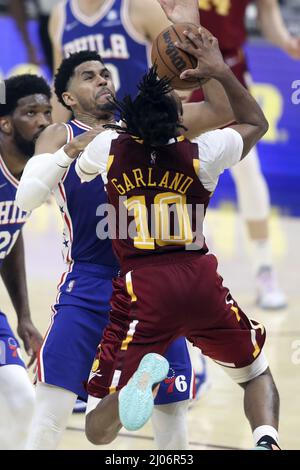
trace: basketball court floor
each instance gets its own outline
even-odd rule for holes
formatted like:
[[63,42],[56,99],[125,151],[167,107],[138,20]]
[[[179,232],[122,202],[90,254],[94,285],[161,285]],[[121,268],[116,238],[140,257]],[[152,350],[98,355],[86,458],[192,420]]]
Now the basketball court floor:
[[[300,417],[300,258],[299,244],[300,219],[281,217],[273,209],[271,221],[271,230],[274,258],[280,282],[288,297],[289,303],[285,310],[265,312],[255,306],[255,292],[251,262],[251,251],[245,235],[242,223],[231,205],[224,205],[221,210],[210,210],[208,216],[208,242],[211,249],[219,258],[219,272],[224,278],[224,284],[228,286],[243,310],[251,317],[263,323],[267,329],[267,337],[266,350],[271,368],[281,396],[281,412],[280,441],[283,449],[300,449],[299,423]],[[252,447],[252,438],[249,426],[243,413],[243,399],[240,387],[232,383],[219,367],[209,360],[209,388],[204,394],[190,409],[188,416],[190,448],[196,450],[247,449]],[[54,302],[56,294],[56,286],[63,269],[60,253],[60,216],[54,204],[47,204],[33,213],[25,229],[27,275],[32,315],[35,323],[44,335],[50,315],[50,305]],[[102,449],[124,450],[155,449],[150,422],[138,432],[130,433],[123,430],[118,438],[109,446],[97,447],[88,442],[84,434],[84,414],[73,414],[59,449],[69,450],[89,449],[93,450]],[[16,324],[14,313],[2,283],[0,287],[1,308],[8,316],[13,329]]]

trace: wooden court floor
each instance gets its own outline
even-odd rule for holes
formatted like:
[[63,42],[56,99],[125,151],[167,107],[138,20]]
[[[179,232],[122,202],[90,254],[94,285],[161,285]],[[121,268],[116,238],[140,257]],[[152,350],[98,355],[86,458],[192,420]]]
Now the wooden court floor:
[[[276,211],[272,211],[271,226],[272,244],[279,280],[288,297],[289,303],[287,308],[281,311],[265,312],[256,307],[253,275],[251,267],[251,251],[244,232],[243,225],[231,206],[224,206],[221,210],[209,212],[207,225],[209,245],[219,258],[219,271],[242,308],[249,316],[263,322],[267,329],[266,353],[281,396],[281,412],[280,439],[283,449],[300,449],[299,423],[300,419],[300,259],[299,243],[300,220],[286,217],[280,218]],[[190,448],[195,450],[208,449],[246,449],[252,447],[252,438],[249,426],[243,413],[242,391],[214,363],[209,362],[209,388],[201,398],[193,404],[188,414]],[[59,215],[53,205],[47,205],[34,212],[25,230],[27,272],[31,307],[33,319],[41,332],[45,333],[48,323],[50,312],[49,306],[54,302],[57,284],[63,269],[60,257],[60,226]],[[154,449],[151,422],[135,434],[123,430],[113,444],[100,448],[120,450]],[[60,445],[60,449],[100,449],[88,442],[84,435],[84,416],[80,414],[71,416],[68,428]],[[16,324],[13,311],[4,288],[0,285],[1,310],[6,313],[12,326]]]

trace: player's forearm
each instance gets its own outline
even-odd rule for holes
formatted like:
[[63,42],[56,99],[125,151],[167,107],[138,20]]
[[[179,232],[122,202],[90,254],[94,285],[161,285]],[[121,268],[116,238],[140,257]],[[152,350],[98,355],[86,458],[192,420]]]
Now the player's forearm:
[[19,322],[25,318],[29,318],[30,316],[28,297],[25,268],[24,249],[23,239],[21,234],[18,239],[12,250],[3,261],[1,272],[2,278],[10,297],[18,318]]
[[187,103],[183,105],[183,124],[188,130],[184,133],[187,138],[192,139],[207,131],[222,127],[234,121],[234,115],[229,101],[222,85],[217,80],[211,79],[203,87],[205,101],[194,103]]
[[209,106],[215,118],[218,123],[215,127],[221,127],[226,125],[234,120],[234,116],[233,111],[226,93],[222,84],[213,78],[206,83],[202,86],[205,101]]
[[260,0],[257,2],[258,12],[258,20],[263,34],[265,38],[273,44],[283,49],[284,49],[291,36],[289,32],[284,23],[281,12],[280,7],[277,0]]
[[96,178],[96,176],[98,176],[100,172],[100,167],[98,163],[96,162],[94,158],[92,158],[89,152],[89,151],[88,147],[83,153],[77,160],[75,166],[76,172],[82,183],[83,182],[89,182]]
[[260,107],[244,86],[239,82],[228,66],[226,70],[218,74],[214,77],[221,83],[224,88],[230,103],[234,115],[235,121],[241,124],[248,124],[256,127],[261,131],[262,135],[267,131],[268,127],[267,121]]
[[37,155],[31,158],[27,164],[19,184],[16,196],[16,204],[23,210],[30,211],[38,207],[46,201],[50,194],[57,186],[73,160],[66,155],[62,149],[61,149],[54,154],[47,154]]
[[9,10],[11,15],[14,19],[19,30],[21,34],[26,47],[28,47],[32,45],[28,32],[27,27],[27,17],[26,13],[25,2],[21,0],[10,0],[9,5]]

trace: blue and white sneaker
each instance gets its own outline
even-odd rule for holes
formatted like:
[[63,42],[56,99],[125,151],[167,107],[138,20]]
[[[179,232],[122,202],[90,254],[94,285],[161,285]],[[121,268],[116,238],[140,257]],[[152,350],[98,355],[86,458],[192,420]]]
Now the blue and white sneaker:
[[73,413],[85,413],[86,409],[86,402],[83,401],[79,399],[77,399],[73,409]]
[[152,414],[154,404],[153,387],[166,378],[169,370],[169,364],[167,360],[159,354],[153,353],[149,353],[143,357],[137,369],[125,387],[119,392],[119,414],[122,425],[128,430],[132,431],[140,429],[149,419]]

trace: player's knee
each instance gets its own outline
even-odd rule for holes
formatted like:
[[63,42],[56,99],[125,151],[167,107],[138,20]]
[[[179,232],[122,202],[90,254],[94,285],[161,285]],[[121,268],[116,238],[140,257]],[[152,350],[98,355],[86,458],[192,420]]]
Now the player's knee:
[[10,396],[10,402],[15,414],[23,423],[24,427],[31,424],[30,423],[33,416],[35,403],[35,392],[33,387],[28,380],[28,383],[24,382],[16,385]]
[[230,376],[232,380],[242,386],[247,383],[260,376],[260,375],[267,374],[268,368],[268,362],[265,355],[263,350],[260,355],[249,365],[244,367],[238,368],[239,367],[233,368],[229,367],[221,366],[226,373]]

